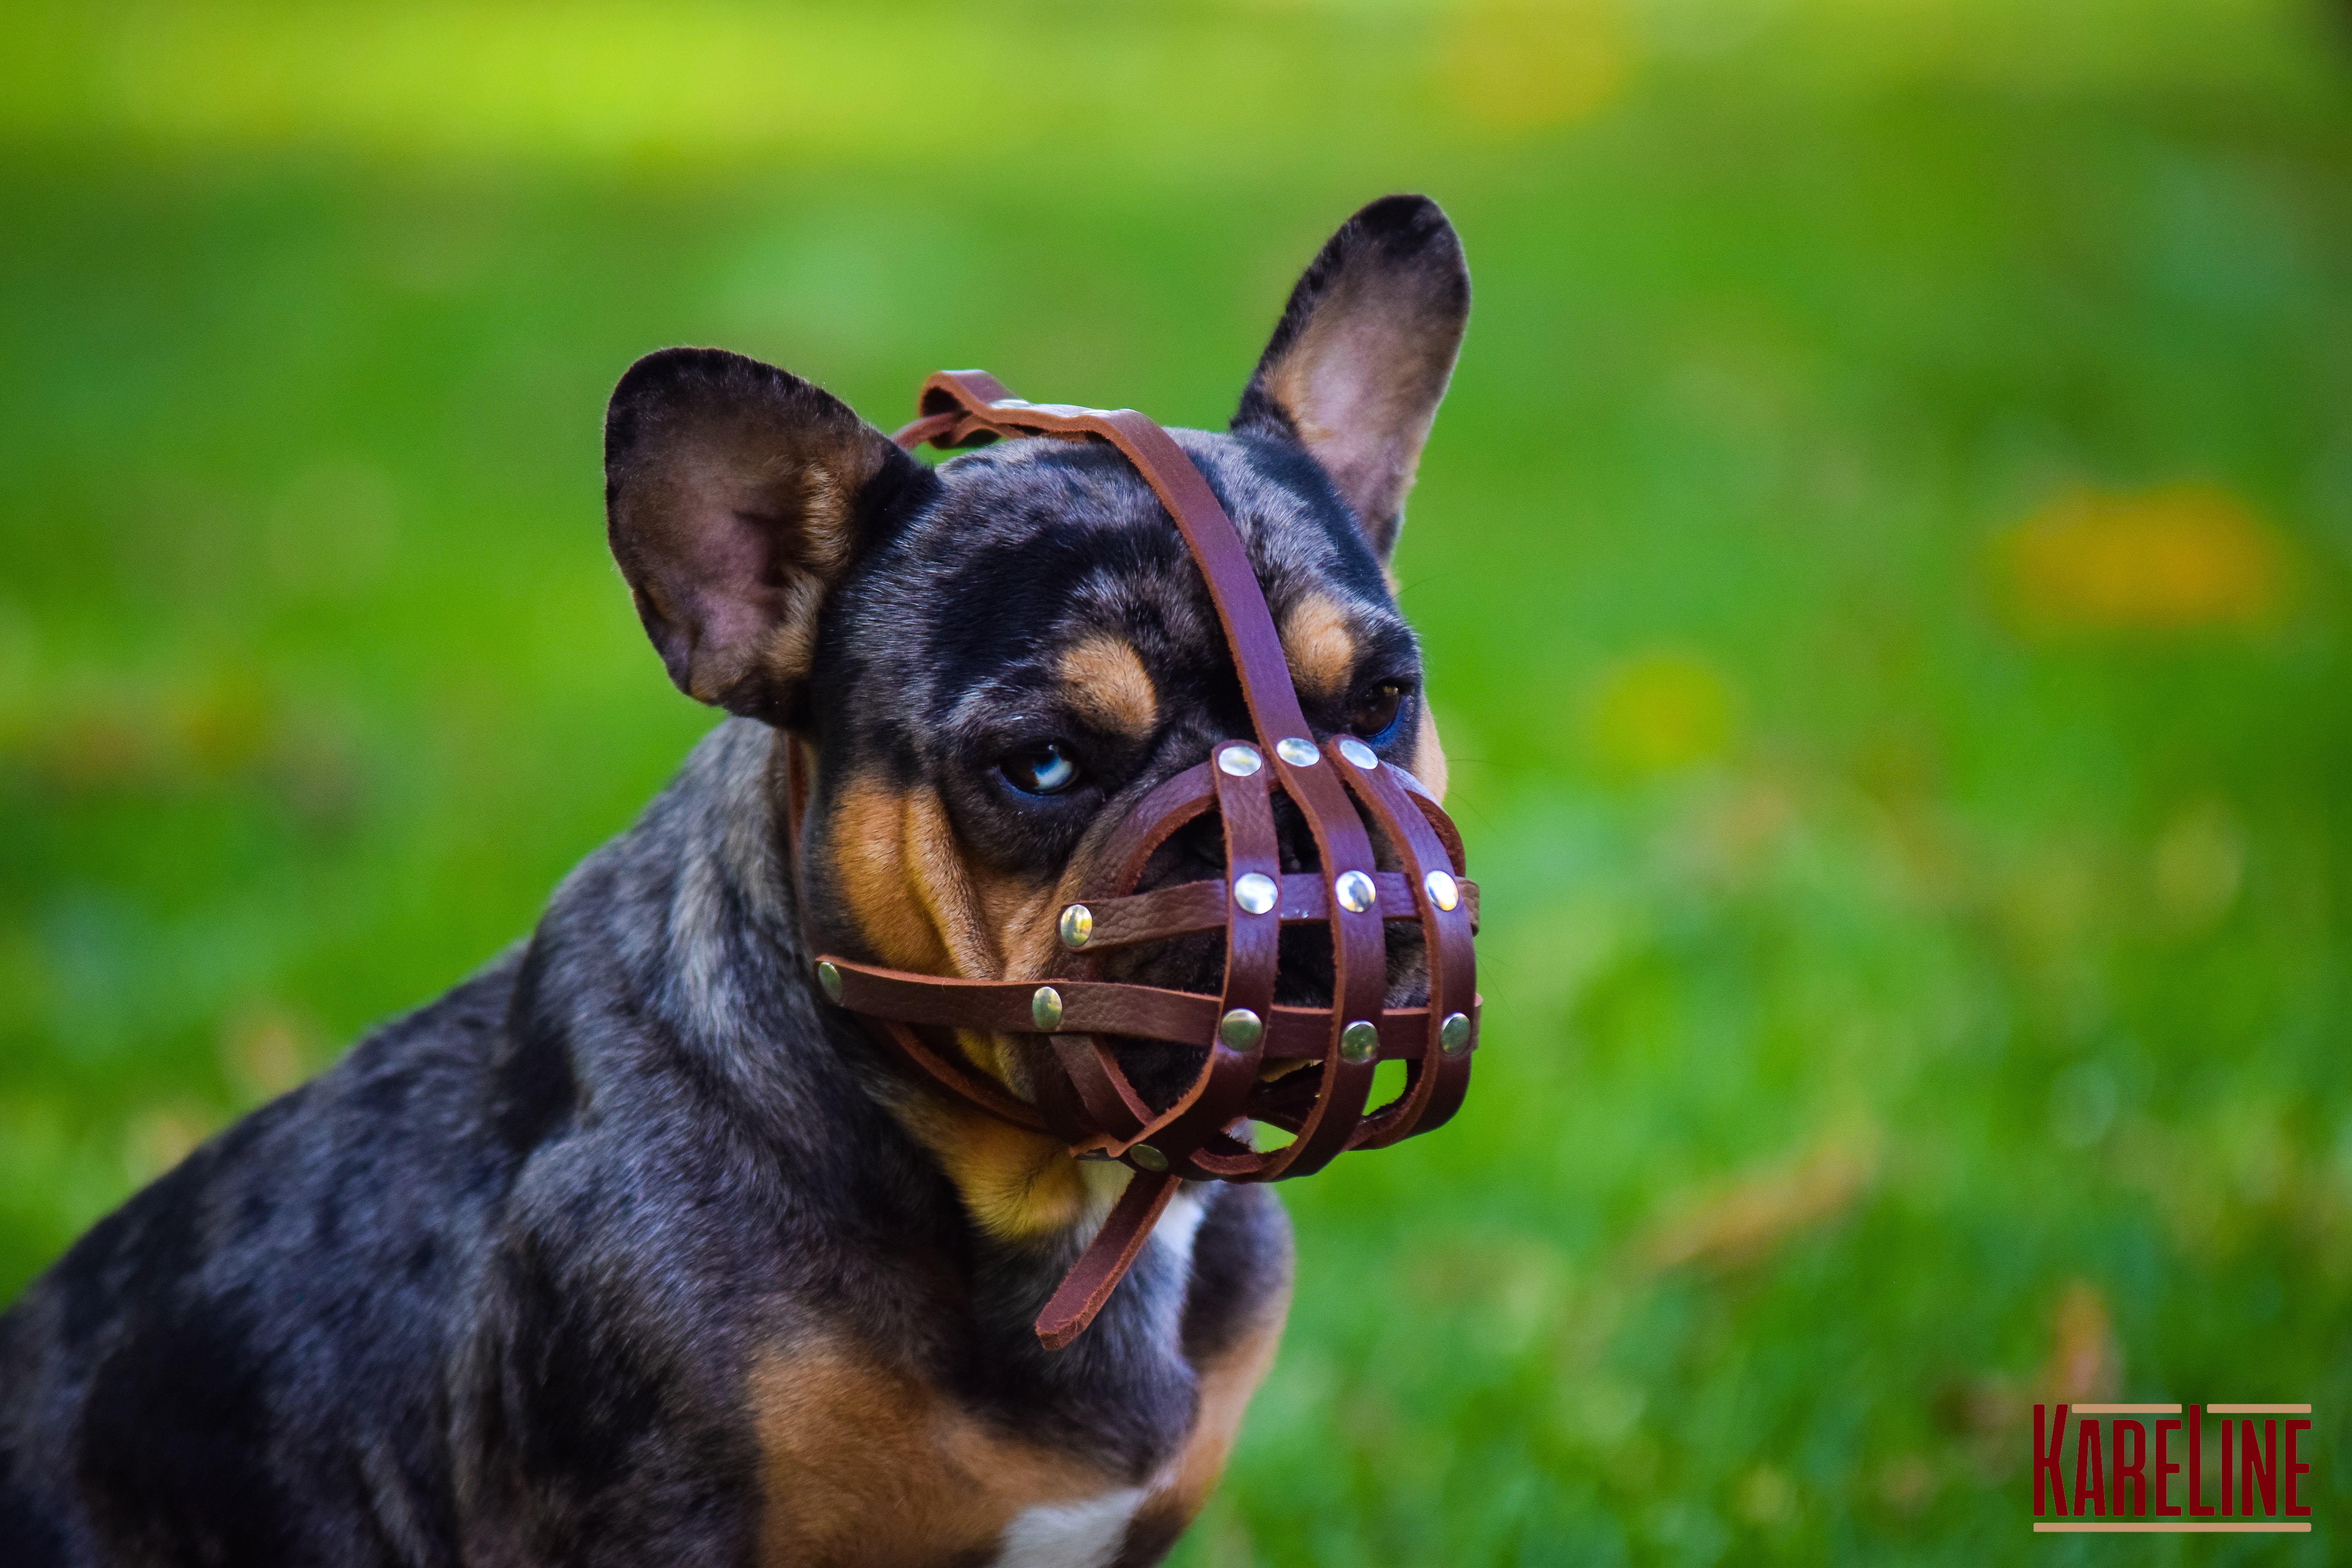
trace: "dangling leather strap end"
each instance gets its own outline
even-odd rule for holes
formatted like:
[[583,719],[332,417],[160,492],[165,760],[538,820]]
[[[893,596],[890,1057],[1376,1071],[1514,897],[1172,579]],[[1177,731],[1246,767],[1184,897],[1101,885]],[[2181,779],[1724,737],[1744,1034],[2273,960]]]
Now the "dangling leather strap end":
[[924,443],[947,437],[961,421],[962,415],[950,412],[928,415],[902,427],[892,436],[893,441],[904,450],[911,451]]
[[1057,1352],[1084,1333],[1129,1269],[1181,1182],[1174,1173],[1154,1173],[1137,1171],[1101,1228],[1042,1310],[1034,1327],[1045,1348]]

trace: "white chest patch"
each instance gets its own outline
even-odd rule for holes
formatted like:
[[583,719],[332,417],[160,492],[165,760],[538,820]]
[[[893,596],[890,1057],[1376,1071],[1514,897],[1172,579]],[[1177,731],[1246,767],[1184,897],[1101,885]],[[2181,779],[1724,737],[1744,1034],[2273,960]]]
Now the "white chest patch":
[[1034,1507],[1021,1512],[1006,1527],[993,1568],[1106,1568],[1122,1545],[1129,1521],[1147,1493],[1143,1488],[1116,1490],[1074,1504]]
[[1189,1270],[1195,1237],[1204,1216],[1205,1205],[1202,1198],[1192,1193],[1181,1190],[1169,1201],[1152,1234],[1152,1243],[1170,1250],[1181,1262],[1180,1267]]

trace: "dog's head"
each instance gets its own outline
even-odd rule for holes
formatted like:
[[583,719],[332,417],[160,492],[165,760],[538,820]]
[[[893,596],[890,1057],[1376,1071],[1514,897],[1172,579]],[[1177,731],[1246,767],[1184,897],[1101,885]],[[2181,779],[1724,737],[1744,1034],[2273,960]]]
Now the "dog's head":
[[[1045,438],[1011,439],[928,468],[827,393],[782,371],[719,350],[666,350],[637,363],[615,389],[606,428],[610,539],[648,633],[679,688],[699,700],[769,722],[807,749],[814,780],[803,828],[801,889],[806,923],[822,948],[925,973],[1030,980],[1056,971],[1055,914],[1092,879],[1111,829],[1150,788],[1251,730],[1213,608],[1188,551],[1140,475],[1105,445]],[[1367,206],[1335,234],[1298,282],[1226,434],[1173,431],[1244,536],[1306,711],[1318,736],[1351,732],[1438,791],[1445,768],[1423,692],[1420,654],[1384,573],[1420,453],[1453,367],[1468,310],[1468,280],[1457,237],[1433,203],[1395,196]],[[1119,977],[1214,992],[1221,947],[1209,938],[1139,950]],[[1313,927],[1285,933],[1284,986],[1302,999],[1328,994],[1328,937]],[[1177,836],[1157,857],[1144,885],[1220,874],[1213,825]],[[975,1056],[1020,1088],[1020,1043],[971,1041]],[[1286,826],[1286,855],[1311,867],[1313,845],[1296,820]],[[1399,942],[1392,984],[1411,989],[1418,956]]]

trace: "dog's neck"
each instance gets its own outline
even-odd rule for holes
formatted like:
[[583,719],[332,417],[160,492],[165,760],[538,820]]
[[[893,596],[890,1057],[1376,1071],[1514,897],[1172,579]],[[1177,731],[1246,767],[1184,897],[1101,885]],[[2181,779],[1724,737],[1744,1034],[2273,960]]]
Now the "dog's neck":
[[[583,1084],[592,1098],[600,1074],[685,1071],[762,1156],[867,1188],[877,1234],[949,1224],[975,1259],[976,1311],[1041,1356],[1028,1325],[1116,1197],[1123,1170],[1072,1161],[1057,1142],[987,1118],[910,1079],[817,992],[803,943],[786,831],[782,733],[740,718],[713,731],[632,829],[583,863],[552,902],[533,945],[530,1010],[570,1039]],[[1182,1306],[1198,1203],[1187,1196],[1094,1331],[1049,1362],[1059,1373],[1074,1372],[1119,1345],[1171,1341]],[[924,1192],[919,1212],[884,1212]]]

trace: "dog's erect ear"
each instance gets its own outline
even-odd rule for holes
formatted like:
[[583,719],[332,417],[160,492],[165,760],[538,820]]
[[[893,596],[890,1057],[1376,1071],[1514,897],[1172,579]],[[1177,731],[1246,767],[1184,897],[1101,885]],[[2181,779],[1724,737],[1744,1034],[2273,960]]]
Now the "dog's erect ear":
[[1401,529],[1402,504],[1456,357],[1469,310],[1469,279],[1459,238],[1440,208],[1423,195],[1395,195],[1372,203],[1352,216],[1325,246],[1297,285],[1232,423],[1235,432],[1285,437],[1301,443],[1318,459],[1359,520],[1377,556],[1386,562]]
[[854,559],[874,521],[923,468],[836,399],[806,381],[763,363],[722,350],[680,348],[654,353],[631,366],[613,394],[605,426],[606,501],[610,546],[632,590],[643,623],[677,687],[700,700],[780,724],[796,721],[814,645],[817,614],[826,592]]

